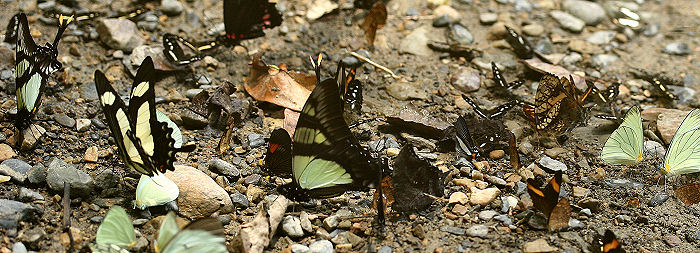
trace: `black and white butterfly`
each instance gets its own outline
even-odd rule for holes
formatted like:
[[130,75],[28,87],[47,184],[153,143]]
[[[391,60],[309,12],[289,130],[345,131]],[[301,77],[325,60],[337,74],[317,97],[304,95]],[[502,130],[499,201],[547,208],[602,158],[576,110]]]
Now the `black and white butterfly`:
[[151,57],[147,57],[142,63],[136,75],[129,97],[129,103],[128,108],[100,70],[95,70],[95,81],[101,105],[113,137],[119,148],[121,158],[127,166],[145,175],[153,176],[174,169],[173,164],[177,152],[190,152],[196,149],[194,145],[183,146],[182,134],[176,124],[169,119],[166,115],[155,108],[155,100],[154,83],[157,77]]
[[[227,46],[232,46],[239,45],[241,41],[247,40],[264,36],[265,34],[263,30],[275,27],[280,25],[282,21],[282,14],[275,8],[275,3],[271,3],[267,0],[224,0],[223,6],[225,31],[224,35],[217,36],[215,40],[207,42],[197,43],[191,43],[178,36],[171,34],[165,34],[163,38],[164,48],[164,53],[169,60],[178,65],[185,65],[198,60],[202,58],[199,54],[204,51],[212,49],[222,45]],[[190,56],[183,54],[182,48],[180,44],[184,45],[195,51],[195,54]]]
[[[291,199],[299,201],[305,201],[311,198],[327,198],[337,196],[348,190],[364,189],[378,185],[380,179],[376,176],[387,166],[378,159],[372,157],[367,150],[362,147],[352,133],[343,117],[343,103],[338,95],[338,82],[334,79],[327,79],[318,83],[306,102],[299,117],[292,143],[292,161],[291,165],[292,183],[280,186],[279,192]],[[320,71],[319,62],[314,65],[318,74]],[[287,131],[280,131],[282,135]]]
[[61,68],[62,64],[57,59],[58,51],[57,47],[63,33],[72,19],[72,17],[66,19],[62,15],[59,19],[59,27],[55,38],[52,45],[47,42],[44,46],[36,45],[30,33],[27,18],[24,13],[20,13],[12,17],[9,27],[13,25],[16,29],[15,35],[16,39],[15,75],[17,106],[17,113],[9,116],[12,118],[15,128],[21,132],[30,126],[37,110],[41,103],[41,94],[50,74]]

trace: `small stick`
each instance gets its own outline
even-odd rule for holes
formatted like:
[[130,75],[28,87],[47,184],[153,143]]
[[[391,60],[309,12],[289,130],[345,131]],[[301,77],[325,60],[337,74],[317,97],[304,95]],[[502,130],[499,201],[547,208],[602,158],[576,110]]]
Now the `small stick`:
[[70,183],[64,181],[64,193],[63,200],[62,202],[64,211],[63,228],[64,232],[67,232],[70,240],[70,245],[67,251],[71,253],[74,245],[74,239],[70,230],[71,223],[70,220],[70,201],[71,203],[70,196]]
[[397,75],[392,71],[386,67],[383,66],[377,63],[376,63],[369,59],[354,52],[350,52],[349,54],[372,65],[390,74],[393,78],[398,79],[401,77]]

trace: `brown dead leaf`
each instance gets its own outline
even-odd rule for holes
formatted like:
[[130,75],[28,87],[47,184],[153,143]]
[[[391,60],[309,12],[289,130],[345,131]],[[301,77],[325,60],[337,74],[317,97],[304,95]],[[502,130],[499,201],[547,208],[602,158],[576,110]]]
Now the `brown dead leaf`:
[[247,78],[244,86],[246,90],[254,99],[271,103],[300,112],[304,104],[314,87],[316,82],[316,77],[299,72],[287,70],[286,64],[280,64],[280,66],[266,65],[261,59],[262,53],[254,56],[251,65],[249,78]]
[[386,24],[387,16],[387,11],[386,7],[384,3],[380,1],[380,2],[376,3],[365,18],[365,19],[361,27],[365,32],[366,38],[370,47],[372,47],[375,39],[377,30],[382,28]]
[[[582,76],[576,74],[563,67],[558,65],[554,65],[543,62],[536,58],[531,58],[533,59],[522,60],[527,66],[536,71],[542,73],[550,73],[560,78],[567,78],[570,76],[573,78],[576,88],[580,90],[585,90],[588,86],[586,83],[586,78]],[[604,90],[611,84],[597,78],[594,82],[596,88],[600,90]]]
[[300,113],[289,109],[285,109],[284,114],[284,123],[283,128],[289,133],[290,137],[293,137],[295,132],[296,127],[300,114]]
[[284,196],[280,195],[270,206],[266,212],[265,208],[260,208],[260,210],[252,221],[241,226],[240,238],[243,249],[244,252],[253,253],[261,253],[268,246],[270,241],[283,217],[289,202]]

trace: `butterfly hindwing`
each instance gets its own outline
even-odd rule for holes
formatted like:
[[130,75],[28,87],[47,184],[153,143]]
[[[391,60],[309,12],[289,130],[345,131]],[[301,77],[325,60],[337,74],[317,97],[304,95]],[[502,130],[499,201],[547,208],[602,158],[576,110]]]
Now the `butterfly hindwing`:
[[134,228],[130,219],[123,208],[115,205],[110,208],[102,223],[98,228],[96,236],[96,241],[98,245],[114,245],[123,248],[128,248],[134,246],[137,242],[135,233],[134,232]]
[[662,172],[674,175],[687,174],[689,173],[700,172],[700,109],[693,109],[685,118],[679,127],[671,141],[665,157]]
[[227,39],[239,41],[264,36],[263,30],[271,28],[280,25],[282,21],[282,17],[280,13],[275,7],[275,3],[271,3],[266,0],[224,0],[224,21]]
[[277,128],[271,132],[271,135],[268,143],[268,147],[265,159],[265,167],[270,170],[273,175],[284,176],[290,175],[292,168],[292,142],[288,132],[282,128]]
[[156,252],[168,253],[183,252],[195,252],[222,253],[228,252],[225,245],[224,228],[219,220],[212,218],[207,218],[195,220],[187,225],[181,230],[177,227],[174,213],[170,212],[166,217],[161,225],[159,232]]
[[601,153],[601,159],[612,164],[621,164],[630,165],[635,164],[641,161],[643,157],[643,132],[640,108],[638,106],[634,106],[627,112],[623,121],[620,125],[610,136],[606,142]]

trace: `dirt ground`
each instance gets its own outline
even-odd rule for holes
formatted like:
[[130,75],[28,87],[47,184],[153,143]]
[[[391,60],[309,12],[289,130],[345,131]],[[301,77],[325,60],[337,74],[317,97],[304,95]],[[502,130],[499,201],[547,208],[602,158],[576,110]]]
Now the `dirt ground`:
[[[267,64],[285,63],[292,69],[313,73],[307,59],[309,55],[325,54],[324,78],[332,77],[337,62],[352,51],[367,50],[370,59],[396,72],[401,77],[397,80],[368,64],[358,69],[358,77],[364,84],[363,119],[383,118],[407,107],[426,110],[432,117],[451,123],[460,115],[474,114],[460,97],[464,93],[452,86],[450,79],[461,67],[479,71],[481,88],[466,94],[487,109],[508,102],[507,98],[495,96],[489,87],[494,85],[490,69],[479,64],[494,61],[505,67],[501,69],[507,81],[522,79],[526,84],[515,92],[519,99],[532,102],[540,75],[523,64],[501,38],[492,38],[493,27],[479,22],[480,13],[494,13],[518,30],[526,24],[540,24],[545,30],[539,37],[526,36],[533,45],[545,40],[551,46],[549,54],[569,55],[577,48],[573,42],[583,41],[596,31],[616,31],[613,41],[602,45],[589,44],[578,53],[583,57],[566,69],[609,81],[620,80],[625,91],[614,102],[615,107],[626,108],[636,103],[644,108],[659,107],[686,110],[700,106],[695,95],[685,103],[665,101],[644,95],[652,86],[632,74],[632,68],[638,68],[682,80],[685,87],[697,92],[700,87],[699,37],[700,7],[696,1],[673,0],[661,1],[639,0],[639,10],[648,25],[658,25],[658,33],[648,36],[632,31],[626,33],[607,18],[597,25],[585,27],[580,34],[565,30],[548,13],[562,8],[560,0],[530,0],[536,7],[529,11],[517,11],[514,2],[529,1],[453,0],[449,4],[461,17],[459,21],[475,37],[470,47],[481,50],[481,56],[473,60],[445,57],[436,51],[424,56],[400,53],[400,43],[411,32],[423,26],[429,28],[430,39],[441,40],[446,28],[432,27],[436,5],[424,1],[392,0],[387,3],[389,15],[386,26],[379,30],[374,49],[369,49],[359,25],[368,11],[351,8],[342,0],[341,8],[316,20],[309,20],[305,14],[312,2],[308,0],[292,1],[280,0],[278,4],[284,16],[283,26],[267,31],[267,36],[244,42],[247,50],[221,47],[211,55],[221,64],[214,68],[195,63],[181,70],[169,72],[157,85],[156,95],[168,101],[158,106],[170,115],[180,115],[190,105],[188,101],[168,98],[184,96],[188,90],[198,88],[197,80],[204,75],[216,85],[229,80],[239,88],[234,97],[251,102],[251,112],[235,131],[231,147],[247,147],[247,136],[253,132],[268,137],[272,127],[283,119],[283,108],[254,100],[243,89],[252,53],[264,51]],[[572,205],[595,205],[590,216],[578,213],[579,207],[571,215],[583,224],[579,227],[561,233],[535,229],[517,214],[525,211],[516,209],[510,214],[514,227],[496,220],[482,221],[477,216],[484,210],[501,211],[501,196],[517,196],[513,188],[502,188],[500,197],[485,207],[467,205],[469,211],[462,216],[452,214],[453,206],[446,201],[452,193],[470,191],[451,180],[445,188],[445,196],[427,209],[416,213],[391,215],[381,237],[362,236],[364,243],[351,250],[362,251],[388,246],[395,252],[522,252],[528,242],[543,239],[558,252],[586,252],[594,237],[606,229],[612,229],[628,252],[700,252],[700,210],[697,205],[686,206],[674,196],[671,187],[696,179],[692,175],[670,180],[667,190],[657,171],[664,157],[650,155],[637,166],[610,166],[598,157],[603,144],[615,126],[612,122],[591,117],[586,124],[564,134],[569,138],[562,142],[554,136],[535,132],[518,108],[501,118],[510,128],[517,127],[518,144],[529,143],[530,149],[519,147],[522,165],[526,168],[547,154],[567,165],[565,191],[571,193],[574,186],[590,190],[585,196],[569,196]],[[64,65],[63,71],[55,74],[45,89],[38,123],[49,131],[35,149],[17,152],[18,158],[32,165],[49,162],[53,157],[78,165],[80,169],[94,176],[106,169],[114,169],[119,181],[116,191],[95,189],[89,197],[72,198],[72,226],[80,230],[77,249],[93,241],[98,225],[90,219],[103,214],[107,208],[98,203],[107,199],[131,199],[139,175],[121,165],[108,130],[93,126],[83,133],[57,124],[50,115],[64,114],[74,119],[103,119],[94,89],[93,72],[98,68],[122,80],[113,85],[124,93],[131,84],[127,68],[104,43],[74,34],[96,26],[90,21],[81,26],[70,26],[59,46],[59,59]],[[62,192],[53,191],[45,185],[20,184],[12,182],[0,183],[0,199],[16,199],[20,186],[41,193],[45,200],[31,203],[41,211],[10,231],[3,230],[0,252],[10,252],[14,242],[22,241],[28,249],[40,252],[61,252],[67,249],[61,238]],[[179,162],[201,169],[214,178],[219,175],[205,167],[213,157],[229,161],[242,160],[245,165],[240,168],[244,175],[264,175],[249,186],[244,177],[227,179],[231,184],[225,188],[229,194],[254,187],[265,190],[265,195],[275,194],[275,178],[268,180],[258,162],[264,156],[266,145],[236,153],[233,148],[219,156],[215,150],[224,131],[209,127],[194,130],[181,128],[187,140],[197,144],[196,151],[180,157]],[[160,45],[162,34],[168,32],[203,41],[212,38],[206,30],[223,21],[220,1],[212,0],[182,1],[186,12],[199,17],[195,23],[188,15],[166,16],[159,11],[159,1],[147,3],[161,21],[154,32],[140,29],[148,44]],[[371,194],[351,192],[331,200],[318,200],[314,206],[296,205],[293,213],[304,211],[322,217],[350,211],[352,217],[375,213],[370,208]],[[42,10],[23,0],[0,2],[0,22],[6,22],[22,8],[29,8],[29,25],[38,44],[53,39],[56,28],[40,21]],[[384,121],[371,121],[352,130],[363,136],[362,143],[392,134],[402,146],[408,142],[397,128],[387,127]],[[425,151],[436,155],[432,163],[443,165],[455,178],[471,178],[469,170],[460,172],[457,152]],[[229,244],[238,235],[241,225],[253,219],[255,201],[247,208],[237,207],[226,229]],[[301,238],[290,238],[278,231],[279,238],[266,250],[278,253],[296,242],[305,245],[325,238],[310,233]],[[489,161],[489,166],[481,173],[502,178],[514,172],[506,159],[480,159]],[[129,10],[130,2],[79,1],[81,7],[91,10]],[[14,78],[2,79],[2,111],[14,108]],[[662,52],[669,43],[685,43],[691,49],[688,55],[673,55]],[[483,237],[470,236],[449,228],[468,229],[478,224],[485,225],[489,232]],[[96,165],[82,160],[86,147],[97,146],[102,156]],[[3,48],[0,71],[14,69],[12,48]],[[649,200],[665,191],[672,196],[660,205],[652,207]],[[601,53],[620,57],[602,66],[593,59]],[[641,183],[641,187],[615,186],[613,180],[626,180]],[[45,231],[44,240],[31,240],[26,235],[37,229]],[[412,88],[409,98],[397,96],[396,86]],[[6,122],[1,133],[5,140],[14,133],[12,126]],[[606,110],[592,107],[591,116]],[[657,132],[652,121],[648,129]],[[320,217],[311,223],[321,225]],[[135,217],[139,213],[131,209],[130,214]],[[415,232],[418,225],[425,233]]]

